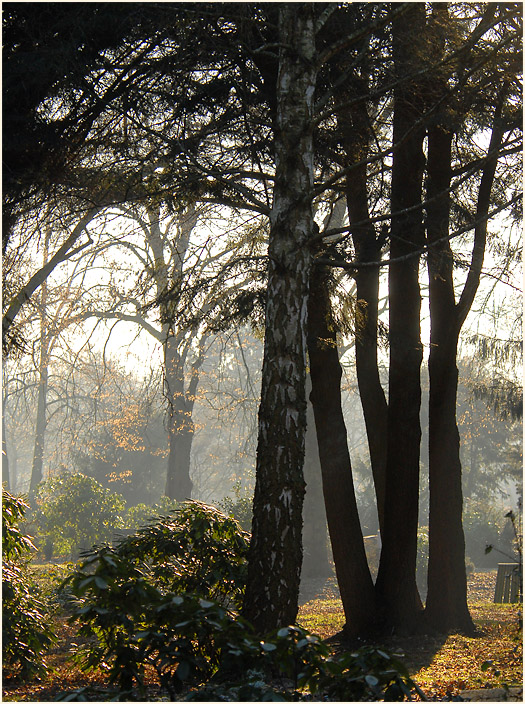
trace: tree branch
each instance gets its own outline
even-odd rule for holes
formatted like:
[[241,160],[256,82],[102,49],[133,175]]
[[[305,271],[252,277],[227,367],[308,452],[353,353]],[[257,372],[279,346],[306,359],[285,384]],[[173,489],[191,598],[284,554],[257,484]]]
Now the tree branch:
[[57,265],[63,262],[86,247],[91,241],[82,246],[70,251],[74,244],[80,237],[88,224],[98,212],[100,208],[96,207],[88,210],[86,214],[82,217],[67,239],[48,262],[32,276],[25,286],[20,290],[9,306],[6,312],[3,316],[2,325],[3,336],[4,342],[10,328],[23,305],[28,301],[34,293],[50,275]]

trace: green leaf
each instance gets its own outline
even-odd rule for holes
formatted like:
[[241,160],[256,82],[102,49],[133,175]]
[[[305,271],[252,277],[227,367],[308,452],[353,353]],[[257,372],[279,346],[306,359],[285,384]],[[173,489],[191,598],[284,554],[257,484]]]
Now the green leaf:
[[261,644],[261,648],[266,652],[276,651],[277,647],[275,644],[261,641],[260,646]]
[[182,661],[178,666],[176,672],[176,676],[182,681],[186,680],[189,677],[191,670],[189,663],[186,661]]
[[202,608],[207,609],[213,606],[214,605],[213,602],[208,601],[204,599],[199,599],[199,603]]

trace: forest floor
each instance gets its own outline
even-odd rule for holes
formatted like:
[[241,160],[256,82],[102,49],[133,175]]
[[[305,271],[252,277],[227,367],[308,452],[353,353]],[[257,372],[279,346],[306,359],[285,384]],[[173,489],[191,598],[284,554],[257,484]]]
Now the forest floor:
[[[521,605],[493,604],[496,571],[475,572],[469,579],[469,606],[478,630],[478,635],[471,637],[455,634],[440,637],[422,636],[401,638],[394,637],[381,641],[381,647],[401,657],[413,678],[430,700],[451,700],[464,690],[485,689],[512,686],[521,686],[523,677],[522,648]],[[28,683],[4,682],[2,701],[54,701],[59,694],[87,686],[92,690],[85,698],[94,701],[104,699],[105,677],[101,671],[85,673],[69,661],[69,656],[76,651],[80,643],[75,626],[68,624],[65,617],[57,616],[59,642],[47,659],[52,671],[41,680]],[[342,607],[334,580],[309,584],[309,589],[303,596],[298,622],[324,639],[333,638],[341,629],[344,622]],[[148,701],[168,701],[161,694],[152,673]]]

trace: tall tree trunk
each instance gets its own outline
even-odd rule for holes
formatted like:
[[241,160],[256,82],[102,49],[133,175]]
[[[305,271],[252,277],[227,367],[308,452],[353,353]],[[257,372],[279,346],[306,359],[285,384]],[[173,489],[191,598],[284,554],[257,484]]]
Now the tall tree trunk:
[[268,281],[261,397],[251,544],[243,613],[260,634],[294,622],[297,614],[302,553],[301,538],[304,485],[303,471],[306,418],[305,379],[306,367],[306,327],[308,288],[311,256],[308,244],[313,232],[313,217],[310,194],[313,187],[313,159],[312,116],[316,78],[314,16],[314,4],[284,3],[279,6],[279,71],[277,83],[277,110],[275,132],[275,155],[276,169],[268,255]]
[[430,246],[428,260],[431,325],[431,350],[429,360],[430,391],[429,410],[429,477],[430,497],[428,590],[425,614],[427,621],[433,628],[444,632],[457,629],[470,633],[475,629],[467,606],[467,585],[465,565],[465,543],[462,522],[462,471],[460,459],[460,440],[456,418],[457,388],[458,384],[457,349],[460,330],[474,299],[479,283],[486,241],[486,221],[499,150],[503,136],[500,105],[496,109],[488,156],[482,175],[479,189],[472,261],[467,280],[459,301],[455,303],[453,272],[453,256],[448,239],[450,211],[450,199],[447,191],[451,178],[451,154],[452,134],[438,125],[429,130],[428,145],[429,198],[427,232]]
[[[190,475],[191,450],[194,434],[194,424],[192,418],[195,392],[198,384],[198,370],[201,363],[200,356],[193,368],[187,391],[185,387],[185,358],[181,350],[185,338],[176,332],[177,306],[183,274],[184,262],[192,232],[198,219],[195,203],[191,202],[184,213],[179,216],[179,226],[176,239],[168,245],[167,233],[161,231],[161,206],[149,207],[147,211],[149,224],[145,229],[146,237],[153,254],[155,265],[153,272],[157,294],[161,300],[160,309],[164,358],[164,371],[165,393],[167,404],[168,456],[165,495],[174,500],[183,501],[191,498],[193,486]],[[171,288],[171,296],[166,295]]]
[[350,636],[362,635],[374,623],[374,587],[367,560],[354,490],[350,457],[348,449],[346,428],[341,407],[341,379],[342,373],[337,347],[336,335],[327,285],[328,279],[327,273],[314,268],[311,285],[308,309],[308,346],[312,385],[311,399],[314,411],[322,473],[327,519],[336,571],[346,622],[344,630]]
[[[355,277],[357,292],[356,321],[356,370],[361,402],[363,410],[376,497],[380,530],[383,531],[386,477],[387,435],[387,404],[379,373],[378,362],[378,316],[379,294],[379,266],[358,268]],[[346,181],[346,197],[356,260],[364,263],[379,262],[381,255],[381,240],[377,237],[374,225],[370,221],[368,206],[367,167],[364,163],[348,173]],[[348,166],[365,160],[368,152],[370,136],[369,119],[365,102],[361,101],[350,109],[350,114],[339,114],[339,122]],[[354,77],[354,89],[349,97],[354,97],[360,89],[363,96],[368,87]]]
[[428,208],[427,231],[430,248],[428,258],[431,329],[429,368],[430,389],[429,400],[429,488],[430,492],[428,585],[426,617],[430,625],[442,631],[457,628],[471,632],[474,628],[467,606],[467,585],[465,565],[465,543],[462,525],[462,491],[459,434],[456,421],[456,412],[458,373],[456,359],[459,332],[455,323],[455,304],[453,274],[453,256],[447,236],[449,229],[450,199],[447,191],[451,177],[451,154],[452,134],[436,126],[429,130],[428,139]]
[[425,243],[421,209],[409,212],[405,210],[421,203],[424,160],[423,149],[424,129],[419,123],[423,110],[417,81],[408,77],[419,67],[424,48],[421,44],[425,27],[425,4],[415,2],[401,18],[395,18],[393,24],[393,48],[396,79],[404,79],[394,90],[393,140],[394,144],[391,195],[391,234],[389,280],[389,299],[390,353],[385,512],[381,554],[376,587],[378,606],[382,611],[384,627],[410,631],[417,629],[422,606],[416,583],[420,443],[421,439],[420,414],[421,395],[420,372],[422,357],[420,326],[419,250]]
[[[29,500],[32,504],[39,483],[43,480],[43,463],[45,440],[45,435],[47,424],[47,401],[48,379],[48,370],[50,347],[50,342],[47,332],[46,310],[47,300],[47,285],[44,280],[41,287],[40,308],[39,314],[40,320],[40,355],[38,367],[38,386],[37,409],[34,448],[29,493]],[[50,233],[46,233],[44,248],[44,262],[47,258],[47,249]]]
[[164,344],[165,380],[165,393],[168,405],[168,437],[169,449],[167,475],[165,494],[170,498],[179,501],[189,500],[192,495],[193,483],[190,476],[191,449],[194,435],[194,425],[192,417],[195,393],[198,382],[198,363],[194,366],[188,389],[186,391],[185,384],[184,363],[178,349],[180,341],[176,335],[168,334]]
[[[307,426],[305,438],[305,451],[304,474],[306,485],[306,490],[303,508],[303,561],[301,579],[315,577],[326,577],[333,573],[329,560],[327,519],[323,493],[323,488],[320,462],[313,407],[311,402],[307,403]],[[309,374],[307,378],[306,392],[307,398],[311,392],[311,378]]]
[[[43,480],[43,462],[45,442],[45,433],[47,425],[47,398],[48,376],[48,366],[44,347],[41,347],[41,358],[39,368],[39,378],[35,437],[29,493],[29,500],[32,501],[39,483]],[[41,335],[41,345],[45,346],[44,335]]]

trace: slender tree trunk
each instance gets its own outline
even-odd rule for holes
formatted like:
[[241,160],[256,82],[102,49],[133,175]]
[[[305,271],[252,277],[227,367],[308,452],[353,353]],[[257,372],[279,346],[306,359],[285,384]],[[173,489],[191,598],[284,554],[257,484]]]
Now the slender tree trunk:
[[373,623],[375,618],[373,581],[368,566],[353,484],[351,464],[347,441],[347,434],[341,406],[341,380],[342,372],[337,348],[336,335],[327,285],[327,272],[313,269],[308,309],[308,345],[312,384],[311,399],[314,411],[322,473],[327,519],[338,582],[346,620],[344,630],[349,636],[363,635]]
[[[39,370],[39,378],[36,425],[31,477],[30,481],[29,498],[33,499],[38,485],[43,479],[43,462],[45,442],[45,433],[47,425],[47,419],[46,415],[47,405],[48,367],[44,349],[41,347],[41,360]],[[44,343],[41,338],[41,344],[46,344]]]
[[[192,232],[198,219],[195,203],[190,203],[184,214],[180,215],[177,237],[168,247],[166,232],[161,231],[161,210],[159,206],[147,209],[149,225],[146,229],[146,237],[153,254],[155,265],[153,273],[158,297],[164,299],[160,306],[164,354],[164,370],[165,394],[167,402],[168,458],[165,495],[174,500],[183,501],[191,498],[193,486],[190,475],[191,450],[194,434],[194,424],[192,418],[194,398],[198,382],[198,372],[200,361],[193,367],[188,389],[186,387],[184,355],[180,352],[184,340],[176,331],[177,292],[180,288],[183,275],[184,261]],[[168,297],[167,292],[171,289],[173,293]]]
[[[356,368],[358,384],[365,423],[376,496],[379,524],[382,532],[384,519],[387,443],[387,403],[380,379],[378,364],[378,316],[379,294],[379,267],[364,267],[357,270],[355,277],[357,289],[356,324]],[[365,164],[348,172],[346,183],[346,198],[357,262],[379,262],[381,257],[381,242],[369,217],[367,179],[367,167]],[[339,121],[348,166],[365,160],[368,152],[370,133],[366,103],[363,101],[352,107],[350,114],[339,115]],[[368,87],[357,82],[351,98],[361,89],[361,95]]]
[[269,260],[264,352],[252,530],[247,583],[242,613],[262,633],[294,622],[297,614],[302,552],[301,539],[304,486],[303,470],[306,417],[305,379],[306,369],[306,327],[308,288],[311,256],[308,244],[313,231],[313,217],[310,194],[313,187],[313,158],[312,115],[316,76],[315,55],[314,4],[284,3],[279,6],[279,40],[281,44],[277,85],[277,111],[275,133],[275,153],[276,169],[268,256]]
[[[303,510],[303,561],[301,578],[316,577],[326,577],[333,573],[329,560],[327,519],[323,493],[321,469],[313,408],[311,402],[307,403],[307,426],[305,438],[305,452],[304,473],[306,488]],[[306,392],[307,398],[311,392],[311,379],[309,374],[307,380]]]
[[194,424],[192,418],[193,400],[187,397],[185,386],[184,366],[177,348],[177,336],[168,334],[164,344],[165,380],[165,391],[168,407],[168,437],[169,449],[167,475],[165,495],[174,500],[181,501],[191,499],[193,484],[190,475],[190,468],[191,450],[194,433]]
[[474,625],[468,609],[464,534],[462,524],[462,471],[460,459],[460,440],[456,418],[457,388],[458,384],[457,349],[460,330],[473,301],[479,282],[486,241],[486,221],[497,160],[497,151],[501,145],[503,130],[499,123],[501,107],[497,105],[489,149],[489,156],[484,167],[478,195],[477,218],[471,267],[459,303],[455,303],[453,272],[453,256],[447,236],[449,232],[450,200],[447,190],[451,179],[451,154],[452,134],[438,125],[429,130],[428,145],[429,199],[427,232],[430,246],[428,260],[431,325],[431,349],[429,361],[430,390],[429,411],[429,477],[430,499],[428,587],[425,615],[430,626],[442,632],[458,629],[472,634]]
[[462,525],[462,490],[459,434],[456,421],[456,412],[458,373],[456,359],[459,332],[456,323],[453,271],[453,256],[448,240],[442,240],[448,235],[450,210],[448,189],[451,177],[451,154],[452,134],[436,126],[428,131],[428,198],[430,202],[428,208],[427,231],[430,248],[428,258],[431,331],[429,366],[430,391],[429,400],[429,484],[430,494],[428,586],[426,616],[428,623],[443,632],[456,628],[470,632],[474,630],[467,604],[467,583],[465,565],[465,543]]
[[6,414],[5,410],[6,404],[6,399],[4,395],[2,398],[2,484],[7,491],[11,491],[10,484],[9,458],[7,448],[6,425]]
[[378,606],[382,611],[384,628],[409,631],[418,629],[422,606],[416,583],[420,443],[421,439],[420,414],[421,395],[420,372],[422,357],[420,326],[419,250],[425,243],[421,209],[407,213],[406,209],[421,203],[424,160],[423,150],[424,128],[418,124],[423,108],[416,80],[406,78],[420,66],[423,49],[421,42],[425,26],[425,4],[414,2],[404,16],[393,21],[393,45],[396,76],[405,79],[394,91],[393,139],[394,143],[391,196],[392,215],[390,257],[394,260],[389,269],[389,297],[390,353],[385,512],[381,554],[376,587]]
[[[37,486],[43,479],[43,463],[45,440],[45,435],[47,424],[47,406],[48,372],[50,345],[46,327],[47,283],[43,281],[41,289],[40,308],[40,357],[38,367],[38,390],[35,438],[29,493],[29,501],[33,502]],[[48,235],[46,235],[44,257],[44,262],[47,257],[47,251]]]

